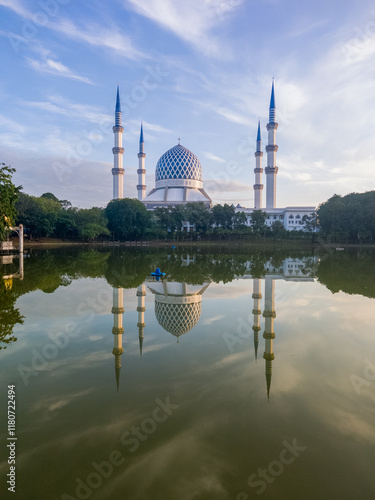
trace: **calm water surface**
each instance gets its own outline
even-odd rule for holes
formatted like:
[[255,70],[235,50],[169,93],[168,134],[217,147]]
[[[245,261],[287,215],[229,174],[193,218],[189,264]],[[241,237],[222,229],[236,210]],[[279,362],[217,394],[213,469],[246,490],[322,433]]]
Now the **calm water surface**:
[[[37,500],[69,499],[184,500],[312,499],[371,500],[375,498],[374,472],[375,454],[375,335],[375,256],[370,252],[303,252],[295,250],[272,253],[249,250],[192,249],[184,250],[129,249],[116,247],[96,250],[85,248],[38,250],[25,254],[22,280],[17,257],[3,261],[0,300],[1,409],[6,410],[8,384],[16,384],[16,493],[7,492],[6,475],[9,471],[6,411],[1,411],[1,498]],[[149,275],[158,266],[166,273],[166,279],[157,281]]]

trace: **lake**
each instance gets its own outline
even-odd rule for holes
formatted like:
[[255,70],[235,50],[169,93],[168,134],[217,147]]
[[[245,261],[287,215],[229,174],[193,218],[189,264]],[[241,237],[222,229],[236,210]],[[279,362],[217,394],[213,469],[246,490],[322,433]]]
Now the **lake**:
[[[18,257],[2,258],[0,355],[1,363],[1,407],[6,410],[8,385],[16,410],[13,438],[9,436],[6,411],[1,411],[1,498],[48,500],[58,499],[195,500],[301,499],[306,500],[373,500],[375,496],[374,474],[375,452],[375,253],[370,250],[257,250],[250,247],[180,248],[75,247],[27,250],[21,268]],[[15,453],[15,493],[8,491],[10,466],[11,453]],[[167,276],[158,280],[149,275],[158,266]]]

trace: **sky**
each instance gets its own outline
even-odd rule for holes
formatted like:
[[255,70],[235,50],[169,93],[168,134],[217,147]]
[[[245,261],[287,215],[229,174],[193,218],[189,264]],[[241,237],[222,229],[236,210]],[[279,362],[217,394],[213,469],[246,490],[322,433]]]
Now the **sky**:
[[278,145],[277,206],[317,206],[333,195],[375,190],[374,159],[375,101],[375,6],[370,0],[318,0],[311,2],[296,0],[93,0],[0,0],[0,62],[3,69],[0,81],[0,162],[15,167],[14,183],[22,185],[25,193],[36,196],[48,191],[78,207],[105,206],[112,198],[113,132],[116,86],[120,87],[124,133],[124,197],[137,197],[138,142],[141,121],[144,127],[147,192],[154,187],[156,163],[162,154],[179,142],[197,155],[202,165],[204,186],[214,203],[239,203],[245,207],[253,207],[254,155],[258,118],[261,122],[264,169],[266,162],[267,125],[271,86],[274,77],[278,127],[276,141]]

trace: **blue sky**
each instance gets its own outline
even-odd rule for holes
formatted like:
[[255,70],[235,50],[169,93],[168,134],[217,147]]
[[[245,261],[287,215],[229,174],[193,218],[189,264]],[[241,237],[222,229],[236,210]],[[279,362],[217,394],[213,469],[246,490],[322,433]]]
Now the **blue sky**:
[[205,188],[215,203],[236,203],[253,207],[254,157],[257,122],[260,117],[264,151],[272,76],[275,82],[278,129],[277,136],[278,151],[277,206],[317,205],[334,195],[375,189],[374,161],[375,105],[375,6],[371,1],[339,0],[304,2],[293,0],[111,0],[105,3],[99,0],[0,0],[0,57],[3,73],[0,83],[0,161],[16,168],[15,182],[22,184],[26,193],[38,196],[47,191],[80,207],[105,206],[112,196],[113,132],[116,86],[119,82],[122,101],[124,133],[124,196],[136,197],[140,121],[144,123],[147,191],[153,187],[157,159],[178,141],[195,153],[202,163]]

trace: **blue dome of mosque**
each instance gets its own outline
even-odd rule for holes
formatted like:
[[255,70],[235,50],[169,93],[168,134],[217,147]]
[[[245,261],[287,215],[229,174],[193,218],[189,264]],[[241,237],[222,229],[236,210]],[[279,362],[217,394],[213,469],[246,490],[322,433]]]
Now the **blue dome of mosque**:
[[169,150],[161,156],[156,165],[155,178],[156,181],[168,179],[190,179],[200,181],[202,181],[202,168],[199,160],[193,153],[182,145],[178,144]]

